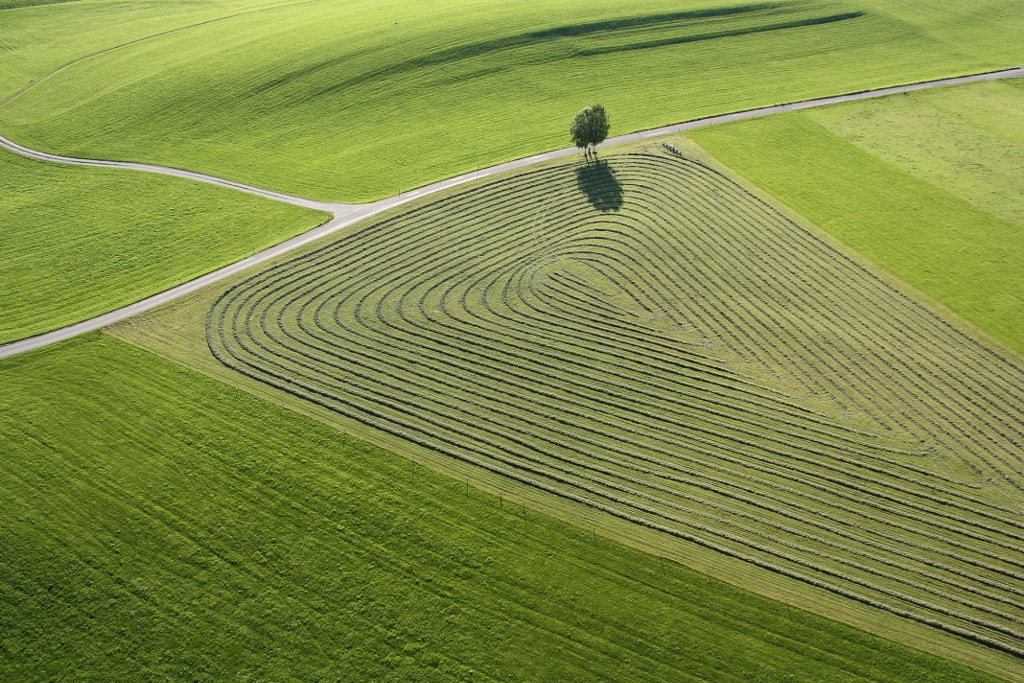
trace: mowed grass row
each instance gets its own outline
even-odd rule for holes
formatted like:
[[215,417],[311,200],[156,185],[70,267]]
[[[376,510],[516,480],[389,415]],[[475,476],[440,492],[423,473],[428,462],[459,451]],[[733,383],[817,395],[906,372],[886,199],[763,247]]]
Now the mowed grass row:
[[1012,501],[1019,497],[1024,410],[1017,398],[1024,368],[963,332],[839,249],[797,225],[701,162],[642,152],[616,156],[600,164],[541,168],[426,204],[259,273],[226,291],[209,312],[207,335],[212,352],[231,368],[365,423],[509,479],[857,601],[1019,656],[1024,656],[1024,528]]
[[226,265],[321,224],[331,216],[327,214],[191,181],[121,170],[71,167],[29,160],[0,149],[0,226],[0,343],[16,340],[78,322],[139,300]]
[[582,103],[600,100],[613,114],[613,131],[621,133],[728,111],[890,85],[1001,68],[1024,61],[1018,0],[934,3],[923,0],[870,0],[758,2],[653,0],[634,7],[612,0],[517,0],[493,4],[462,0],[445,4],[373,0],[200,3],[173,1],[112,3],[85,1],[12,12],[0,30],[0,98],[0,132],[30,146],[69,154],[153,162],[192,169],[304,196],[363,202],[514,158],[566,145],[565,124]]
[[1024,254],[1024,92],[1024,78],[1004,82],[972,84],[776,116],[693,131],[691,137],[718,158],[862,254],[1018,351],[1024,354],[1024,278],[1020,277]]
[[96,334],[0,363],[0,508],[0,630],[3,640],[0,675],[5,680],[242,680],[679,680],[994,681],[978,671],[750,593],[479,491],[400,457],[108,336]]

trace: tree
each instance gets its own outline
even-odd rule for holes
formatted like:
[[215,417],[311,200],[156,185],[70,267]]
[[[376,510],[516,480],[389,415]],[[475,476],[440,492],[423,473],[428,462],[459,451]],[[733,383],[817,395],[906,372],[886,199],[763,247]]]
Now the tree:
[[582,110],[576,114],[570,126],[570,132],[574,146],[585,149],[586,156],[592,154],[596,155],[592,148],[606,139],[610,128],[606,111],[600,103]]
[[570,133],[574,146],[581,149],[589,147],[589,135],[590,119],[592,116],[592,111],[589,107],[577,112],[570,125]]
[[610,125],[607,114],[604,107],[598,103],[591,107],[592,116],[591,125],[592,123],[591,145],[595,147],[606,139],[610,129]]

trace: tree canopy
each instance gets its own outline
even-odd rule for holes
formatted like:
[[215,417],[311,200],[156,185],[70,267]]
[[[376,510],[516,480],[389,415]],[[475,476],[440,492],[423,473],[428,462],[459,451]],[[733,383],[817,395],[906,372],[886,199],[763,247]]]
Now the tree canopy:
[[589,154],[592,147],[604,141],[607,137],[610,125],[605,108],[600,104],[595,104],[590,107],[585,108],[576,114],[570,126],[570,132],[574,146],[585,148]]

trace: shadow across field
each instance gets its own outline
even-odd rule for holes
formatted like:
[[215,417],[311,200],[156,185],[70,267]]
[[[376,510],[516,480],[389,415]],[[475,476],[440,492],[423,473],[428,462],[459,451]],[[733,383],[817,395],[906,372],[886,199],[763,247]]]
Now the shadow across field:
[[652,48],[761,33],[810,26],[829,24],[862,17],[864,12],[857,11],[818,17],[811,17],[771,24],[733,29],[653,40],[580,51],[577,56],[590,56]]
[[[533,31],[441,50],[392,64],[336,82],[317,92],[316,96],[342,91],[364,83],[392,77],[423,68],[462,61],[498,52],[550,43],[565,39],[594,37],[614,40],[616,36],[632,34],[642,38],[646,32],[648,39],[621,44],[597,46],[585,49],[569,45],[565,57],[587,56],[746,35],[807,26],[833,23],[862,16],[862,11],[824,16],[806,13],[815,11],[817,3],[797,3],[782,7],[772,3],[760,3],[627,17],[618,19],[559,26],[539,31]],[[266,89],[336,66],[350,56],[341,56],[288,73],[260,87]],[[716,19],[745,23],[709,32],[706,22]],[[655,32],[685,30],[685,35],[653,37]],[[803,15],[780,22],[770,20],[793,14]]]
[[590,203],[598,210],[604,212],[618,211],[623,206],[624,200],[622,187],[608,163],[602,160],[598,160],[578,166],[575,170],[578,188],[587,196]]
[[0,2],[0,10],[18,9],[43,5],[62,4],[80,1],[78,0],[19,0],[21,1],[9,2]]

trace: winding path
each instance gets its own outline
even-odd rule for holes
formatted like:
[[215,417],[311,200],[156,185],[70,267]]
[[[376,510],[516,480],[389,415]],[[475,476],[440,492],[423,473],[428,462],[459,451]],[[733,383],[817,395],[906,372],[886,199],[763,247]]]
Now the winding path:
[[[321,226],[210,273],[135,303],[60,329],[0,346],[0,359],[31,351],[109,325],[173,300],[311,242],[383,211],[461,184],[507,171],[521,168],[543,161],[564,157],[577,152],[576,148],[565,148],[515,160],[461,175],[371,203],[349,204],[323,202],[297,197],[191,171],[143,163],[74,158],[33,150],[0,136],[0,147],[37,160],[75,165],[129,169],[164,174],[217,185],[304,207],[325,210],[333,214],[332,219]],[[607,140],[606,144],[629,142],[716,124],[803,109],[924,89],[980,81],[1024,77],[1024,66],[1010,69],[936,80],[771,106],[708,117],[614,137]]]

